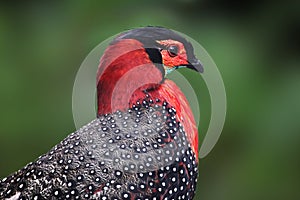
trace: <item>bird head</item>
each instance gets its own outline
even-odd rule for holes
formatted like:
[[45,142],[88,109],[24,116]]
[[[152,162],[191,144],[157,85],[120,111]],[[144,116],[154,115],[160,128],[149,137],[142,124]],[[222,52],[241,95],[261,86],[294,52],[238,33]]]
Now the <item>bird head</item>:
[[201,62],[196,58],[194,54],[194,50],[192,44],[183,37],[177,33],[171,30],[165,28],[159,27],[144,27],[130,30],[118,36],[111,44],[115,44],[120,41],[126,39],[133,39],[141,42],[151,61],[159,67],[162,65],[164,69],[163,73],[166,75],[174,70],[179,68],[186,67],[197,71],[201,73],[203,72],[203,68]]
[[[98,102],[98,114],[101,114],[121,109],[126,105],[134,92],[138,87],[141,90],[149,90],[157,87],[164,82],[166,75],[176,69],[185,67],[199,72],[203,72],[203,68],[200,62],[195,56],[192,44],[179,34],[171,30],[160,27],[144,27],[127,31],[119,35],[113,40],[105,51],[100,61],[97,76]],[[113,104],[116,105],[114,110],[111,106]],[[113,103],[111,101],[119,101]]]

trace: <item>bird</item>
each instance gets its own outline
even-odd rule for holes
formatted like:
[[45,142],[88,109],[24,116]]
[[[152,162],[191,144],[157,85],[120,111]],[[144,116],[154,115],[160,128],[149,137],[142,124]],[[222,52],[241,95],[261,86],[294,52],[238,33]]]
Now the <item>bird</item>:
[[154,26],[147,26],[128,30],[118,35],[113,39],[105,50],[99,61],[98,71],[96,73],[97,107],[95,119],[69,135],[46,153],[24,167],[0,181],[0,199],[9,200],[76,199],[115,200],[162,200],[183,199],[192,200],[195,196],[198,174],[198,131],[193,114],[186,97],[176,83],[168,79],[166,75],[179,68],[189,68],[202,74],[203,67],[200,61],[196,58],[192,44],[180,34],[167,28]]

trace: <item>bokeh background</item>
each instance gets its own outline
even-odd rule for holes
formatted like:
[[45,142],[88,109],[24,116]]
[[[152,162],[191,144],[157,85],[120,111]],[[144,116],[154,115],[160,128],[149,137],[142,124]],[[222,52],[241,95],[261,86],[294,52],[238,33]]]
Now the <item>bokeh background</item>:
[[[299,1],[242,1],[176,0],[168,1],[154,0],[150,2],[134,0],[120,1],[75,1],[25,1],[16,3],[12,1],[1,1],[0,6],[0,177],[4,177],[46,152],[75,129],[72,116],[72,89],[77,70],[88,53],[103,40],[115,34],[128,29],[148,25],[161,25],[185,33],[199,42],[207,50],[218,66],[223,77],[227,93],[228,107],[226,123],[220,139],[212,152],[200,162],[200,175],[196,199],[209,200],[300,199],[300,57],[300,5]],[[200,95],[204,84],[195,85],[201,104],[201,117],[200,138],[203,138],[209,121],[209,99]],[[187,72],[186,76],[193,82],[199,77]]]

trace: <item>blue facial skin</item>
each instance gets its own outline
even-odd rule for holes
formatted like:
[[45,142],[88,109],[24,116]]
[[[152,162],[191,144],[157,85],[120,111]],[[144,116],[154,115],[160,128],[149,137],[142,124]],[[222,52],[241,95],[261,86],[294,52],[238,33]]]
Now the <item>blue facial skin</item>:
[[166,75],[171,73],[172,72],[177,69],[183,68],[186,66],[175,66],[177,67],[168,68],[170,67],[165,67],[165,73]]

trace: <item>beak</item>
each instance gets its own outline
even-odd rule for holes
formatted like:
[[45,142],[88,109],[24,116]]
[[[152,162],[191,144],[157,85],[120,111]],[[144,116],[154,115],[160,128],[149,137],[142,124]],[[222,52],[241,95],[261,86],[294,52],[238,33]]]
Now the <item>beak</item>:
[[187,68],[197,71],[200,73],[203,73],[204,71],[204,70],[203,66],[199,60],[195,58],[195,59],[188,61],[189,64],[186,65]]

